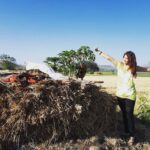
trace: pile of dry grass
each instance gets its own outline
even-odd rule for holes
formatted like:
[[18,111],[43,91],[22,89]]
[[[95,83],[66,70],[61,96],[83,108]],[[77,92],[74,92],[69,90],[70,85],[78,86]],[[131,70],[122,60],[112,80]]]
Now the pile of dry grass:
[[[98,133],[103,132],[105,133],[115,129],[115,109],[114,98],[110,95],[102,91],[96,86],[92,84],[81,84],[81,82],[73,81],[65,81],[43,80],[33,85],[25,87],[15,84],[8,89],[3,91],[0,95],[0,139],[5,146],[14,147],[19,146],[26,143],[31,142],[39,143],[47,140],[54,143],[61,140],[68,139],[82,138],[97,134]],[[14,91],[10,92],[7,91]]]

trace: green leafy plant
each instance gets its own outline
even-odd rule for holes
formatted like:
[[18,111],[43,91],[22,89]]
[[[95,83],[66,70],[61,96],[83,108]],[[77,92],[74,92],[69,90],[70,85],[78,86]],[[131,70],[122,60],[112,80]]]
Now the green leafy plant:
[[141,119],[142,121],[150,123],[150,100],[145,96],[141,96],[139,99],[139,105],[137,111],[137,117]]

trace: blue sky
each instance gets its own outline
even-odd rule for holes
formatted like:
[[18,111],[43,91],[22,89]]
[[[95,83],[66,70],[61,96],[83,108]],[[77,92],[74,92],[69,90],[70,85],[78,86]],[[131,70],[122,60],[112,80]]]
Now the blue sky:
[[[57,56],[57,54],[64,50],[68,50],[72,49],[77,50],[81,46],[85,45],[94,50],[95,47],[98,47],[115,58],[121,60],[124,52],[128,50],[134,51],[137,57],[138,64],[141,65],[147,64],[150,60],[150,0],[0,0],[0,54],[4,54],[4,53],[16,58],[17,62],[22,64],[26,61],[41,62],[45,60],[49,56]],[[96,62],[99,64],[110,64],[107,60],[97,55],[96,56]]]

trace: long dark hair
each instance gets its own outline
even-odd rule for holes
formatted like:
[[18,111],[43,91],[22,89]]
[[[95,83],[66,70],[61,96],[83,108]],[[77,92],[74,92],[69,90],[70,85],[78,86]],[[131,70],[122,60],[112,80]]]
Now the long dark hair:
[[129,69],[130,69],[133,76],[136,77],[137,75],[137,69],[136,71],[137,63],[135,53],[131,51],[128,51],[124,53],[123,58],[126,54],[129,60]]

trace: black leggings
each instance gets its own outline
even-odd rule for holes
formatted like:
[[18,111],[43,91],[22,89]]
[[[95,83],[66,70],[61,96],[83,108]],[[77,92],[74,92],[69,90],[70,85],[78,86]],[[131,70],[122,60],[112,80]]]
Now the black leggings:
[[134,134],[135,126],[134,121],[134,117],[133,113],[134,111],[135,101],[128,99],[117,97],[119,106],[121,110],[123,119],[124,127],[125,132],[128,133],[129,133],[130,136],[133,136]]

